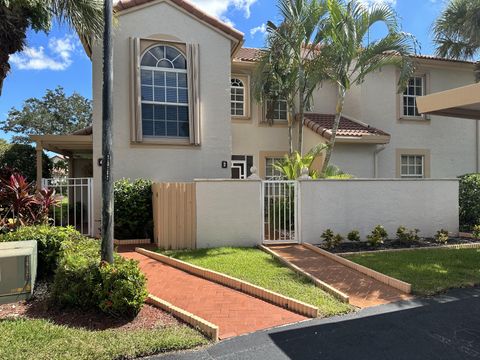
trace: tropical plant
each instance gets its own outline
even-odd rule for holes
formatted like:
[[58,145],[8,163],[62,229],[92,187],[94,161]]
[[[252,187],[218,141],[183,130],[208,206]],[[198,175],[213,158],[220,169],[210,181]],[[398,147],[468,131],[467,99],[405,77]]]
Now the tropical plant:
[[48,33],[51,29],[53,20],[66,24],[77,31],[80,36],[100,36],[103,28],[102,13],[103,0],[77,0],[73,1],[65,0],[0,0],[0,43],[0,97],[1,95],[3,82],[10,70],[9,58],[13,54],[21,51],[25,48],[27,30],[31,29],[37,32],[42,31]]
[[367,235],[367,244],[372,247],[377,247],[384,243],[387,238],[388,238],[388,234],[384,227],[381,225],[377,225],[372,231],[370,235]]
[[[480,0],[451,0],[444,9],[433,25],[434,41],[436,44],[436,51],[439,56],[457,59],[475,59],[480,47]],[[480,65],[478,62],[475,69],[477,81],[480,80]]]
[[75,92],[69,96],[66,95],[63,88],[59,86],[53,90],[47,89],[45,95],[41,98],[30,98],[24,101],[21,109],[11,108],[6,119],[0,122],[0,130],[13,133],[12,142],[26,144],[31,143],[30,135],[57,135],[68,134],[91,125],[92,121],[92,101]]
[[267,121],[271,124],[273,120],[273,108],[278,100],[286,100],[289,110],[288,125],[289,155],[293,154],[294,149],[293,140],[293,128],[298,124],[298,143],[296,149],[302,155],[304,114],[311,102],[313,92],[321,82],[323,74],[320,66],[322,61],[314,61],[320,54],[319,48],[322,38],[318,36],[318,29],[326,14],[325,2],[321,0],[279,0],[278,8],[283,21],[277,26],[272,21],[267,21],[267,43],[266,48],[261,57],[253,78],[253,85],[255,99],[265,105]]
[[474,238],[478,240],[479,238],[480,240],[480,225],[478,224],[474,226],[472,230],[472,234]]
[[442,229],[437,231],[434,237],[434,240],[438,243],[442,244],[446,244],[447,243],[449,239],[449,235],[448,230],[446,230],[442,228]]
[[324,246],[328,249],[332,249],[338,246],[344,239],[340,234],[336,234],[335,236],[334,232],[330,229],[327,229],[322,233],[321,238],[324,242]]
[[326,167],[326,168],[320,175],[321,178],[336,179],[350,179],[354,177],[353,175],[344,172],[338,167],[332,164],[331,164]]
[[466,174],[459,177],[459,218],[461,229],[469,231],[475,225],[480,223],[480,174],[474,173],[472,174]]
[[322,144],[318,144],[318,145],[308,151],[305,155],[301,155],[297,150],[290,155],[286,154],[284,157],[283,161],[273,164],[273,167],[281,173],[283,178],[290,180],[295,180],[300,177],[302,173],[302,169],[307,168],[309,172],[308,175],[313,179],[318,179],[318,171],[312,167],[314,160],[326,149],[326,145]]
[[358,230],[352,230],[352,231],[348,233],[347,238],[350,241],[356,242],[360,241],[360,234]]
[[[337,98],[335,116],[332,128],[332,134],[323,164],[322,173],[327,169],[335,143],[338,128],[343,109],[346,94],[352,86],[361,84],[365,79],[367,75],[389,65],[399,68],[398,92],[403,91],[415,68],[410,55],[416,52],[416,39],[411,35],[401,31],[395,11],[385,3],[375,3],[368,8],[361,1],[353,0],[346,2],[339,0],[327,0],[326,5],[329,15],[326,21],[322,23],[318,36],[322,41],[321,56],[314,59],[319,61],[319,67],[323,72],[323,78],[329,80],[335,84],[337,89]],[[372,26],[378,27],[382,23],[387,29],[387,35],[377,40],[369,41]]]
[[404,226],[399,226],[396,232],[397,238],[397,240],[401,243],[406,244],[408,245],[416,242],[420,239],[418,235],[418,234],[420,230],[418,229],[408,229]]

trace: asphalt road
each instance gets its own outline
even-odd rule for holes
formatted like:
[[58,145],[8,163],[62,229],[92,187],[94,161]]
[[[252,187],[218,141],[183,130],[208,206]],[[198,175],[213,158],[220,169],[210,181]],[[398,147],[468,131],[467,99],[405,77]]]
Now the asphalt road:
[[454,290],[445,295],[425,299],[420,299],[375,307],[363,310],[353,314],[325,319],[314,319],[297,324],[254,333],[227,340],[206,348],[195,351],[151,357],[156,360],[202,360],[223,359],[279,360],[288,359],[303,360],[318,359],[322,360],[339,359],[367,360],[383,359],[387,360],[404,359],[412,360],[417,359],[430,360],[480,359],[480,288]]

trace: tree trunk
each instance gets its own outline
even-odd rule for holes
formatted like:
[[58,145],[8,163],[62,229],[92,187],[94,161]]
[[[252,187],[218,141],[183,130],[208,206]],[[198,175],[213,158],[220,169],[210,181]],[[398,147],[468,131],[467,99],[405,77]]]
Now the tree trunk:
[[338,84],[338,88],[337,101],[336,110],[334,122],[332,128],[332,133],[331,138],[329,142],[322,168],[321,173],[323,174],[328,166],[330,161],[332,152],[335,144],[336,136],[343,109],[345,96],[346,91],[344,87]]
[[305,104],[304,94],[305,80],[305,76],[304,69],[300,67],[299,74],[299,116],[298,139],[298,149],[299,153],[303,156],[303,131]]
[[103,50],[103,69],[102,126],[102,153],[103,157],[102,166],[102,222],[101,226],[102,236],[101,256],[103,261],[113,264],[113,192],[112,165],[113,161],[112,152],[112,131],[113,109],[112,90],[113,92],[113,59],[112,36],[112,19],[113,13],[112,0],[105,0],[104,5],[104,23]]

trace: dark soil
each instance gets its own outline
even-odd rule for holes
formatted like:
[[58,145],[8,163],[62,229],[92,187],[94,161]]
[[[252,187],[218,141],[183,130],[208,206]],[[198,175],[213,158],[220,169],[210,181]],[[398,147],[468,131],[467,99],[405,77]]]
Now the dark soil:
[[434,238],[422,238],[418,241],[407,243],[401,242],[396,239],[390,239],[385,241],[382,245],[375,247],[370,246],[365,242],[344,242],[332,249],[326,249],[323,244],[318,244],[317,246],[325,249],[333,253],[359,252],[364,251],[384,250],[393,249],[418,248],[423,247],[436,247],[444,245],[466,244],[479,242],[479,240],[471,238],[462,238],[457,237],[453,238],[449,238],[447,244],[436,243]]
[[65,325],[71,327],[83,328],[89,330],[102,330],[113,329],[122,330],[151,329],[168,325],[174,325],[180,323],[173,316],[157,308],[150,305],[144,305],[142,309],[136,317],[130,319],[116,318],[108,315],[98,310],[87,310],[67,308],[59,308],[49,299],[49,284],[43,283],[37,283],[35,289],[34,295],[30,300],[9,304],[0,305],[0,319],[11,317],[39,318],[48,320],[59,325]]

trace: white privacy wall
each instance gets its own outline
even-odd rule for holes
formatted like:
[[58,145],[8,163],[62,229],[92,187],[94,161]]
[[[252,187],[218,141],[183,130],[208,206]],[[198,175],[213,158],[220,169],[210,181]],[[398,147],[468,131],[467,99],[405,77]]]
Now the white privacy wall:
[[255,180],[196,180],[197,248],[228,246],[239,246],[248,247],[260,244],[262,235],[261,190],[262,182]]
[[407,180],[401,179],[378,179],[372,180],[355,179],[351,180],[317,180],[303,181],[299,182],[300,194],[300,214],[301,238],[303,242],[312,243],[321,243],[320,236],[324,230],[328,228],[346,237],[347,233],[354,229],[359,230],[363,240],[377,224],[383,225],[391,238],[395,237],[396,229],[401,225],[411,228],[418,228],[421,236],[432,237],[439,229],[444,228],[453,233],[458,233],[459,222],[458,205],[458,181],[454,179],[450,180],[436,179]]

